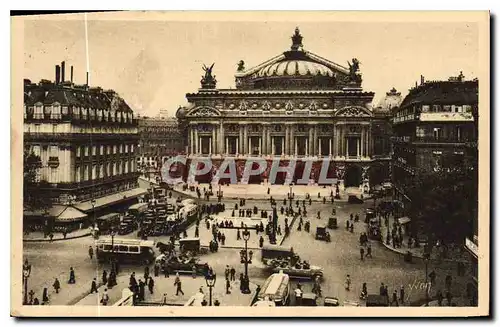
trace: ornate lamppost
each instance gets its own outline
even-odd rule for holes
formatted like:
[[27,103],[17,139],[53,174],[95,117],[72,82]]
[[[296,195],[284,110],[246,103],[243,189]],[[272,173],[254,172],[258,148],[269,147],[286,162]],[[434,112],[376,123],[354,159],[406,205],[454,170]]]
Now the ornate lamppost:
[[252,263],[252,261],[253,251],[248,252],[248,241],[250,238],[250,232],[245,228],[246,229],[242,232],[242,236],[245,242],[245,249],[240,252],[241,259],[241,263],[243,263],[245,267],[244,284],[241,289],[242,289],[242,293],[247,294],[251,293],[249,286],[248,265]]
[[96,216],[95,209],[96,201],[93,197],[91,200],[92,210],[93,219],[92,220],[92,227],[95,227],[96,220]]
[[425,282],[426,302],[426,306],[429,306],[429,292],[430,288],[428,282],[428,264],[430,260],[430,255],[427,251],[427,253],[424,253],[425,272]]
[[28,303],[28,281],[31,271],[31,266],[28,262],[28,260],[25,260],[25,262],[23,265],[23,276],[24,292],[23,305],[27,305]]
[[209,289],[209,306],[212,306],[212,289],[215,285],[216,281],[216,275],[214,274],[207,274],[205,277],[206,284]]

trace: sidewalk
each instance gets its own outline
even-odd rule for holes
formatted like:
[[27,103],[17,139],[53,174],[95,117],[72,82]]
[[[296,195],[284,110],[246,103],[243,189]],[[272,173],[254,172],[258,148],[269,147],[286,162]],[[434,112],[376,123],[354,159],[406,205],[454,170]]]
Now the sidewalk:
[[[382,225],[381,229],[383,237],[383,241],[382,242],[385,247],[392,251],[403,255],[410,251],[414,257],[422,259],[424,252],[424,248],[422,244],[419,248],[412,247],[410,250],[408,247],[408,236],[406,235],[403,236],[403,243],[401,248],[396,248],[392,246],[392,243],[388,244],[386,243],[386,239],[388,231],[388,227],[384,225],[384,221],[382,218]],[[436,247],[433,247],[431,254],[431,260],[439,261],[454,262],[461,262],[468,263],[470,262],[468,258],[466,253],[459,248],[454,251],[450,251],[448,254],[448,258],[442,258],[439,252]],[[389,226],[392,226],[395,218],[392,216],[390,216],[389,221]]]
[[[268,200],[271,196],[275,199],[280,200],[287,198],[290,191],[290,185],[254,184],[234,184],[220,186],[223,193],[223,199],[235,199],[244,198],[250,200]],[[313,202],[322,202],[324,197],[326,197],[326,201],[331,202],[330,197],[332,190],[335,195],[335,188],[330,186],[306,185],[292,185],[292,191],[295,195],[294,200],[306,200],[306,194],[309,194]],[[174,186],[174,190],[187,196],[197,198],[196,191],[182,190],[182,184]],[[339,195],[342,199],[335,199],[335,202],[347,202],[348,195],[345,189],[341,186]],[[201,191],[203,200],[203,188],[209,190],[209,184],[202,183],[198,185]],[[219,186],[213,186],[212,191],[215,195],[211,197],[215,199]],[[364,194],[363,196],[364,200],[370,199],[370,195]],[[349,192],[358,190],[354,188],[349,188]],[[355,193],[361,195],[361,190]],[[268,188],[270,192],[267,194]]]
[[[79,229],[67,234],[65,239],[62,233],[55,232],[52,241],[60,241],[91,236],[88,228],[83,229]],[[44,237],[44,232],[32,232],[23,235],[23,242],[51,242],[50,237]]]
[[[194,278],[190,276],[179,276],[182,283],[182,290],[184,294],[176,295],[176,286],[174,286],[175,274],[166,279],[163,275],[156,277],[152,276],[155,283],[153,294],[149,293],[149,288],[145,287],[145,303],[154,303],[160,305],[163,303],[163,294],[167,293],[167,305],[184,305],[194,295],[198,293],[201,287],[204,294],[204,298],[208,303],[209,299],[209,290],[204,279],[201,275]],[[212,291],[212,301],[218,300],[222,306],[249,306],[255,296],[257,285],[250,284],[251,294],[242,294],[239,289],[239,280],[231,282],[231,287],[230,294],[226,294],[225,283],[224,276],[219,276]],[[117,285],[107,291],[110,299],[109,306],[115,303],[121,298],[123,289],[129,287],[129,275],[124,275],[117,278]],[[90,294],[75,304],[80,305],[92,306],[101,305],[100,300],[106,287],[103,286],[98,289],[99,293]],[[137,281],[144,276],[136,276]]]

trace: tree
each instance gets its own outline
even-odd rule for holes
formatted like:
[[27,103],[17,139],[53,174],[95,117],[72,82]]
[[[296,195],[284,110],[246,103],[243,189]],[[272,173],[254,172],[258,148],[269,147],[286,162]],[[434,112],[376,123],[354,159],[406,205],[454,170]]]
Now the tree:
[[453,155],[446,155],[442,157],[440,169],[433,171],[418,171],[407,183],[407,193],[411,201],[409,215],[413,218],[412,225],[412,231],[417,234],[423,233],[428,236],[431,242],[437,239],[447,242],[462,242],[471,232],[473,220],[477,214],[478,203],[477,198],[477,157],[467,152],[461,159]]
[[48,195],[44,188],[49,184],[44,181],[38,181],[38,176],[39,170],[42,166],[40,157],[29,151],[24,151],[23,162],[23,201],[25,208],[34,212],[37,211],[41,211],[46,212],[50,205],[50,200]]

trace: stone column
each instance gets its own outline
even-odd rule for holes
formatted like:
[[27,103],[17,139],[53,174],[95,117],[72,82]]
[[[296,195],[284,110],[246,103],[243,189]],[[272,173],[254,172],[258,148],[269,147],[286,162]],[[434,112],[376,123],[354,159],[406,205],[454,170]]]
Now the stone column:
[[211,149],[210,153],[211,155],[213,150],[213,154],[216,154],[217,152],[216,132],[216,124],[212,125],[212,138],[210,144],[211,142]]
[[305,155],[308,156],[309,156],[309,145],[311,140],[310,139],[309,137],[307,140],[307,142],[305,142]]
[[284,150],[286,146],[285,138],[283,138],[285,137],[281,138],[281,144],[282,142],[281,150],[282,148],[282,153],[281,155],[285,154]]
[[271,142],[272,142],[271,138],[271,126],[268,125],[267,127],[266,148],[266,154],[268,154],[272,151]]
[[314,153],[312,152],[313,146],[313,125],[310,125],[309,128],[309,135],[307,144],[308,144],[306,151],[306,153],[309,157],[310,156]]
[[360,138],[356,138],[357,152],[357,157],[361,156],[360,155]]
[[274,137],[272,137],[271,140],[271,154],[274,155],[275,153],[275,146]]
[[314,132],[313,147],[312,152],[314,153],[312,154],[317,153],[319,144],[317,143],[319,142],[318,137],[318,127],[316,124],[314,127]]
[[244,153],[243,142],[243,130],[244,126],[240,124],[239,127],[239,132],[238,143],[237,141],[239,151],[237,151],[239,155],[240,151],[242,153]]
[[259,137],[259,156],[263,155],[262,154],[263,137],[262,139],[262,137]]
[[189,126],[189,143],[188,141],[189,147],[189,154],[193,154],[194,152],[194,131],[192,126]]
[[345,139],[346,148],[345,151],[345,156],[347,157],[349,154],[349,144],[348,139]]
[[322,157],[321,150],[322,152],[322,147],[321,140],[319,137],[318,142],[318,156],[321,157]]
[[262,127],[262,135],[260,139],[260,147],[259,152],[262,156],[262,154],[266,154],[266,134],[267,126],[265,125],[261,125]]
[[223,152],[227,155],[228,154],[229,146],[229,140],[226,136],[225,141],[225,152]]
[[290,143],[290,138],[288,136],[288,130],[290,129],[290,125],[285,125],[285,138],[284,144],[285,142],[285,146],[283,149],[282,147],[283,151],[284,154],[288,154],[288,146]]
[[227,152],[227,146],[225,143],[225,138],[224,127],[222,122],[221,120],[220,124],[219,140],[219,152],[221,155]]
[[199,146],[198,131],[197,127],[195,124],[194,135],[194,143],[195,145],[194,154],[198,154],[199,152]]
[[244,129],[243,144],[243,154],[247,154],[249,153],[248,140],[248,125],[244,125]]
[[298,141],[296,137],[294,139],[294,156],[297,156],[298,152]]
[[296,154],[295,147],[295,143],[294,130],[293,132],[294,126],[292,125],[290,125],[290,144],[289,153],[290,155],[294,155]]
[[213,140],[212,137],[209,137],[210,141],[209,142],[209,155],[213,154],[212,153],[212,144]]
[[236,145],[236,155],[240,154],[239,153],[240,145],[239,146],[240,140],[240,139],[238,136],[236,143],[235,141]]
[[329,138],[329,156],[333,155],[332,154],[332,138]]
[[365,130],[364,126],[362,127],[360,148],[361,146],[360,153],[361,157],[364,157],[365,155]]
[[245,138],[248,140],[248,149],[247,153],[251,155],[252,153],[252,138],[250,137]]

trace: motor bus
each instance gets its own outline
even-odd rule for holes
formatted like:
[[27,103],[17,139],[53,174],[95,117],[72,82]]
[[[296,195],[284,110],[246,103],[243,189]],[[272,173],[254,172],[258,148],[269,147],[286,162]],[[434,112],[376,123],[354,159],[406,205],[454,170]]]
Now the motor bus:
[[97,249],[97,258],[99,262],[107,262],[113,259],[113,258],[122,263],[136,263],[148,265],[154,262],[155,257],[154,246],[154,241],[149,241],[134,239],[127,239],[107,237],[106,238],[102,238],[96,241]]
[[148,203],[138,203],[132,205],[128,208],[128,212],[131,216],[132,215],[138,219],[142,218],[143,214],[147,211],[148,207]]
[[275,273],[270,276],[264,283],[258,295],[258,300],[261,301],[269,300],[274,302],[276,306],[285,306],[289,303],[290,287],[290,279],[288,275],[280,271],[279,273]]
[[105,235],[110,233],[113,228],[118,228],[120,224],[120,216],[122,216],[118,213],[110,213],[103,216],[97,218],[96,221],[97,226],[101,235]]

